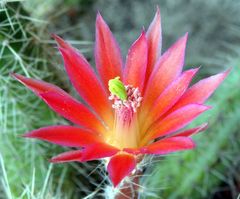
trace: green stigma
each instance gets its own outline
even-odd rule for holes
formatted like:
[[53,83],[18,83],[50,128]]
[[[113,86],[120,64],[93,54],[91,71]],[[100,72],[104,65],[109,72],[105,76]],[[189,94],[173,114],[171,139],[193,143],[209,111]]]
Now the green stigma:
[[122,100],[126,100],[127,98],[127,94],[124,84],[123,84],[121,80],[120,82],[120,77],[115,77],[117,78],[111,79],[108,81],[109,90],[112,94],[117,96],[118,97]]

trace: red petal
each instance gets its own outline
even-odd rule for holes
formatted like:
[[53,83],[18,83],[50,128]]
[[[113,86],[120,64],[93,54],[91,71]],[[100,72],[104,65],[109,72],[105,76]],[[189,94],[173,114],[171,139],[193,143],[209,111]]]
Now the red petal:
[[124,78],[124,83],[127,85],[131,85],[135,87],[138,87],[140,91],[142,90],[144,82],[146,69],[147,63],[147,55],[148,51],[147,46],[147,42],[144,31],[140,36],[133,44],[129,50],[128,53],[126,60],[126,66],[125,66],[123,78]]
[[96,144],[89,145],[85,148],[81,150],[67,151],[69,152],[62,153],[57,156],[53,157],[50,161],[54,163],[70,162],[75,161],[83,162],[88,161],[95,160],[103,158],[112,156],[118,152],[120,150],[110,145],[103,143],[94,143]]
[[60,47],[62,48],[66,48],[66,49],[70,48],[74,48],[73,47],[62,39],[62,38],[55,34],[51,34],[51,35],[55,40]]
[[178,136],[184,137],[188,137],[198,133],[206,130],[208,126],[208,123],[205,123],[201,125],[194,128],[185,130],[176,134],[176,135],[173,136],[175,137],[180,137]]
[[112,156],[119,152],[119,148],[118,150],[117,148],[112,146],[105,143],[95,143],[97,144],[90,145],[83,149],[83,155],[81,160],[83,161],[87,161],[99,159]]
[[96,21],[96,35],[95,52],[95,56],[96,66],[100,76],[103,82],[105,87],[108,89],[108,81],[118,76],[122,77],[122,60],[120,50],[118,45],[108,26],[99,13],[98,13]]
[[132,172],[136,165],[136,161],[134,156],[129,154],[122,153],[116,155],[111,158],[109,163],[107,167],[107,169],[109,173],[110,178],[115,188],[126,176],[127,176]]
[[45,93],[41,94],[42,99],[56,112],[58,113],[67,119],[79,125],[87,128],[92,130],[96,132],[104,132],[104,128],[101,123],[93,113],[88,110],[85,106],[67,94],[63,94],[59,93],[49,92],[50,93]]
[[38,139],[50,142],[56,144],[64,146],[75,147],[79,147],[86,146],[91,144],[100,142],[102,140],[95,134],[90,132],[83,129],[71,126],[60,125],[58,126],[50,126],[37,129],[23,135],[25,137]]
[[98,132],[101,130],[103,131],[104,129],[101,123],[96,117],[97,116],[93,115],[86,107],[66,93],[65,91],[60,88],[56,86],[43,81],[27,78],[21,75],[12,73],[11,75],[23,84],[30,89],[37,95],[43,99],[52,109],[64,117],[73,122],[77,124],[96,131]]
[[195,144],[191,138],[187,137],[170,137],[156,142],[149,145],[140,149],[141,153],[148,154],[156,154],[161,155],[184,150],[189,150],[195,148]]
[[72,47],[59,37],[55,35],[55,38],[61,48],[59,50],[61,51],[64,61],[66,70],[71,81],[73,85],[76,89],[80,95],[93,109],[96,113],[100,115],[103,119],[108,121],[112,116],[112,110],[108,98],[107,94],[94,72],[92,68],[85,58],[77,50]]
[[65,91],[58,87],[52,84],[39,80],[28,78],[23,76],[19,74],[11,73],[12,77],[13,77],[23,84],[28,88],[33,91],[36,95],[41,96],[38,94],[52,91],[61,93],[65,93]]
[[199,69],[193,69],[185,72],[177,79],[166,88],[163,92],[157,99],[153,105],[149,112],[149,115],[144,117],[145,122],[143,122],[147,125],[151,125],[154,122],[174,105],[184,93],[191,81],[193,77]]
[[82,155],[82,151],[80,150],[73,150],[75,151],[71,151],[65,152],[53,157],[54,158],[51,158],[50,162],[54,163],[58,163],[71,162],[76,161],[81,162]]
[[209,77],[200,81],[187,90],[185,93],[171,110],[172,111],[191,103],[197,103],[201,104],[205,102],[219,85],[225,78],[228,74],[230,71],[229,69],[228,71]]
[[150,128],[149,132],[142,141],[142,145],[144,142],[144,144],[148,142],[153,139],[172,133],[182,128],[188,124],[194,119],[202,113],[210,108],[210,107],[202,105],[196,104],[191,104],[175,111],[159,122],[154,124],[152,128]]
[[171,82],[175,80],[179,75],[181,73],[184,62],[185,49],[186,45],[187,37],[187,33],[185,36],[181,38],[161,56],[158,60],[150,77],[145,91],[143,100],[142,109],[148,109],[154,102],[157,98]]
[[157,11],[154,18],[149,27],[147,32],[148,48],[148,63],[146,73],[146,81],[145,79],[146,83],[152,72],[154,66],[157,60],[161,53],[162,41],[162,36],[161,19],[159,7],[157,7]]

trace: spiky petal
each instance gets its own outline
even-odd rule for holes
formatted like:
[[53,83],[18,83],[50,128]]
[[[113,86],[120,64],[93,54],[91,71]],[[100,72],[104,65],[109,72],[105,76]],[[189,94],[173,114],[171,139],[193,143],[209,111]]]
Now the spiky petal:
[[38,96],[41,98],[56,112],[67,119],[75,123],[88,129],[90,129],[96,132],[104,132],[104,128],[102,124],[99,120],[88,108],[78,101],[65,92],[65,91],[58,87],[49,83],[39,80],[24,77],[24,76],[18,74],[12,73],[11,75],[16,79],[27,87],[31,90]]
[[49,126],[34,130],[23,135],[24,137],[31,138],[35,138],[46,141],[56,144],[64,146],[75,147],[81,147],[93,144],[93,143],[97,143],[102,142],[101,138],[95,134],[80,128],[76,127],[63,125],[58,125],[60,126]]
[[[69,44],[67,43],[58,36],[54,35],[55,40],[57,41],[59,46],[59,50],[61,53],[63,58],[66,71],[73,85],[79,94],[92,109],[109,125],[113,116],[112,111],[109,104],[108,95],[105,89],[100,81],[96,75],[93,69],[88,62],[83,56],[80,52],[75,49]],[[102,106],[97,106],[99,102]]]
[[124,77],[124,81],[125,85],[131,85],[134,87],[139,88],[140,91],[142,91],[144,84],[145,74],[147,65],[148,51],[147,40],[144,32],[143,31],[139,38],[135,41],[129,50],[126,60],[126,64],[123,77]]
[[189,150],[195,148],[195,144],[191,138],[187,137],[183,137],[177,136],[179,137],[172,137],[161,140],[153,143],[147,146],[140,149],[140,152],[144,154],[156,154],[161,155],[168,154],[173,152],[185,150]]
[[162,41],[162,35],[161,20],[160,11],[159,7],[157,7],[157,11],[152,22],[151,23],[147,31],[148,50],[148,63],[146,73],[146,77],[145,82],[147,83],[148,80],[153,70],[155,64],[161,53]]
[[101,79],[107,91],[108,85],[109,78],[110,79],[112,79],[118,76],[122,79],[122,65],[123,67],[122,60],[120,50],[120,49],[117,43],[108,26],[100,14],[100,13],[97,14],[96,25],[96,30],[95,51],[95,60],[97,69]]
[[187,34],[182,37],[172,46],[159,58],[148,81],[144,95],[143,105],[143,109],[147,109],[157,98],[164,90],[164,89],[172,83],[179,75],[181,73],[184,62],[186,44],[187,40]]

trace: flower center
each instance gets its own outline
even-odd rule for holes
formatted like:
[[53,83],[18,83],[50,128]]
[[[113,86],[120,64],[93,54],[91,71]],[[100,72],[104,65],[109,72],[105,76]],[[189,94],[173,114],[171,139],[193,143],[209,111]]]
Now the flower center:
[[[134,148],[138,146],[139,140],[139,130],[138,125],[137,110],[141,103],[142,98],[139,89],[134,87],[130,85],[125,85],[118,79],[117,85],[109,85],[109,89],[111,93],[109,100],[113,101],[112,107],[115,109],[115,117],[114,122],[111,139],[110,139],[109,143],[121,149],[126,148]],[[114,92],[111,91],[111,86],[115,87],[114,88]],[[110,82],[113,83],[115,82]]]
[[134,88],[133,86],[129,85],[125,86],[124,87],[126,91],[126,95],[127,95],[126,99],[122,100],[121,98],[116,95],[112,93],[111,94],[109,98],[109,100],[113,100],[114,102],[112,106],[116,111],[118,110],[124,109],[126,108],[130,110],[134,113],[138,112],[137,111],[138,106],[139,107],[142,100],[142,98],[138,88]]

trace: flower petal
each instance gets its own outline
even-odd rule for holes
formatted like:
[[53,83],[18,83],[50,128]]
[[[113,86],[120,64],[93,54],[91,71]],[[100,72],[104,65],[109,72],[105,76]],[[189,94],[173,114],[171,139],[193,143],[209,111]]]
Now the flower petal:
[[109,173],[110,178],[115,188],[123,179],[123,178],[127,176],[132,172],[136,165],[136,161],[134,156],[126,153],[121,153],[116,155],[111,158],[109,163],[108,164],[107,169]]
[[62,93],[66,93],[65,91],[58,87],[54,85],[43,81],[30,78],[25,77],[19,74],[13,73],[11,73],[11,76],[20,82],[35,93],[36,95],[40,96],[40,93],[43,93],[51,91]]
[[97,14],[96,25],[96,33],[95,54],[95,60],[97,69],[103,83],[106,89],[108,89],[108,81],[118,76],[122,79],[122,60],[120,50],[118,45],[108,26],[99,13]]
[[[186,90],[192,79],[198,70],[199,69],[192,69],[185,72],[177,79],[169,85],[157,99],[154,103],[147,116],[142,116],[146,127],[152,124],[153,123],[158,119],[166,112],[176,103]],[[147,129],[145,128],[143,127],[143,129]]]
[[79,150],[70,151],[62,153],[52,158],[50,161],[54,163],[59,163],[76,161],[81,162],[90,161],[112,156],[118,152],[120,150],[110,145],[103,143],[96,143],[94,144],[93,144],[86,146],[86,148]]
[[97,135],[93,133],[80,128],[74,127],[72,126],[61,125],[57,126],[50,126],[37,129],[23,135],[25,137],[38,139],[50,142],[56,144],[64,146],[75,147],[81,147],[100,142],[103,141]]
[[106,91],[97,77],[93,70],[93,69],[87,61],[80,52],[79,52],[59,37],[55,35],[54,37],[58,43],[65,65],[66,70],[71,81],[73,85],[82,98],[86,101],[97,114],[106,121],[110,121],[112,117],[112,111],[110,103]]
[[171,47],[159,58],[150,77],[146,87],[142,104],[142,109],[148,109],[154,102],[157,98],[171,82],[175,80],[179,75],[181,73],[184,62],[185,51],[187,39],[187,34],[181,38]]
[[158,6],[157,9],[157,10],[154,18],[149,27],[147,31],[148,49],[148,63],[146,71],[146,76],[145,83],[148,80],[152,72],[154,66],[157,60],[161,53],[162,41],[162,34],[161,21],[160,10]]
[[160,121],[155,123],[148,131],[148,132],[145,137],[142,141],[142,146],[147,143],[151,140],[174,132],[182,128],[188,124],[194,119],[202,113],[210,108],[211,107],[203,105],[195,104],[190,104],[179,109],[170,114]]
[[174,106],[171,110],[171,112],[175,110],[188,104],[194,103],[198,103],[201,104],[205,102],[219,85],[225,78],[225,77],[229,74],[230,70],[226,70],[228,71],[209,77],[204,79],[195,84],[185,92],[185,93],[180,99]]
[[112,156],[119,152],[119,148],[118,150],[117,148],[105,143],[97,143],[90,145],[83,149],[83,154],[81,160],[83,161],[87,161],[99,159]]
[[50,162],[55,163],[73,162],[74,161],[81,162],[82,154],[82,150],[76,150],[72,151],[68,151],[60,154],[51,158],[50,161]]
[[141,153],[146,154],[155,154],[162,155],[170,153],[179,151],[188,150],[195,148],[195,144],[193,140],[189,137],[181,137],[177,136],[179,137],[172,137],[160,140],[149,145],[140,149]]
[[49,93],[45,93],[41,94],[41,97],[49,106],[51,108],[56,112],[72,122],[91,130],[92,130],[96,132],[105,132],[105,129],[101,123],[98,119],[93,113],[89,111],[89,109],[69,95],[65,93],[66,94],[63,94],[55,92],[47,92]]
[[181,132],[179,132],[176,134],[170,137],[180,137],[178,136],[184,137],[188,137],[198,133],[206,130],[208,126],[208,123],[204,123],[194,128],[185,130]]
[[57,35],[52,33],[51,36],[54,38],[58,45],[59,46],[64,49],[66,49],[73,48],[74,51],[74,48],[73,46],[72,46],[61,38],[61,37]]
[[11,75],[31,90],[38,96],[44,100],[52,109],[67,119],[79,125],[93,130],[98,132],[100,131],[104,132],[104,128],[101,123],[93,113],[89,111],[86,107],[72,97],[63,90],[60,88],[56,86],[43,81],[24,77],[24,76],[17,74],[12,73]]
[[144,32],[143,31],[139,38],[135,41],[129,50],[128,53],[126,60],[126,65],[124,69],[124,74],[123,76],[125,85],[131,85],[135,87],[135,88],[138,87],[140,91],[142,90],[144,83],[146,69],[147,63],[147,52],[148,54],[147,42],[146,37]]

